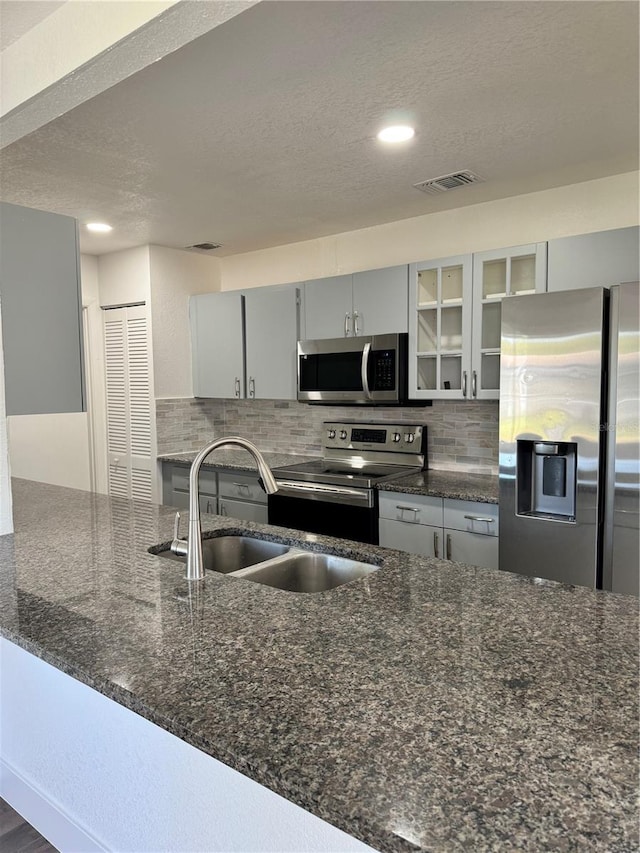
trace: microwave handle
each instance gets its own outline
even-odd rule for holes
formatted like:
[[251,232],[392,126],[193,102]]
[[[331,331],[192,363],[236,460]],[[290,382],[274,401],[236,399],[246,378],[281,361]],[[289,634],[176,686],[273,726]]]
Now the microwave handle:
[[371,400],[373,399],[368,382],[368,373],[369,357],[371,349],[371,343],[367,342],[364,346],[362,355],[361,372],[362,387],[367,400]]

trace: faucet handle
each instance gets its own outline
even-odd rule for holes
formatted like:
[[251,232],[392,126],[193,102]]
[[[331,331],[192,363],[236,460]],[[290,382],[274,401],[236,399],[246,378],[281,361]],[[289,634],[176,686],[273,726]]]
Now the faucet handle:
[[174,533],[172,542],[170,548],[171,552],[179,556],[187,556],[187,540],[180,538],[179,534],[180,520],[181,517],[180,512],[176,512],[174,523]]

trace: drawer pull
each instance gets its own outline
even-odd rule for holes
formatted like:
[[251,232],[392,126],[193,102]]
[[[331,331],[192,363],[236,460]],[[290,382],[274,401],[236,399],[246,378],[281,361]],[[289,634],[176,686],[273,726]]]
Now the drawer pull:
[[482,522],[489,524],[490,523],[494,523],[495,519],[489,517],[469,515],[464,515],[464,518],[471,521]]
[[232,485],[236,487],[240,490],[245,489],[248,493],[250,488],[248,483],[243,483],[233,482]]
[[[418,513],[419,513],[421,509],[408,506],[396,505],[396,509],[400,511],[401,517],[405,511],[413,512],[414,514],[413,522],[411,523],[417,522]],[[404,518],[401,519],[404,520]]]

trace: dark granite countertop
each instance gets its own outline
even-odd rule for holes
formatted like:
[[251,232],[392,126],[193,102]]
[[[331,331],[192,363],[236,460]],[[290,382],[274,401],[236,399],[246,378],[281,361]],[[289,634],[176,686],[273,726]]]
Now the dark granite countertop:
[[379,489],[410,494],[415,494],[494,504],[498,504],[498,479],[497,475],[448,470],[426,470],[379,485]]
[[[229,447],[221,448],[212,453],[203,464],[204,467],[225,468],[256,473],[256,465],[250,454],[245,450]],[[310,461],[319,457],[261,451],[266,463],[273,469],[289,465]],[[199,451],[178,451],[173,453],[163,454],[157,457],[159,461],[166,461],[191,464]]]
[[[463,470],[455,471],[427,470],[378,485],[380,489],[411,494],[417,494],[489,503],[498,503],[498,480],[497,475],[469,473]],[[255,471],[254,461],[246,451],[229,448],[223,448],[216,452],[204,463],[205,467],[229,468],[238,470]],[[318,457],[268,452],[262,453],[268,465],[277,472],[277,468],[314,460]],[[157,457],[161,461],[170,461],[191,464],[196,455],[197,451],[187,451],[164,454]]]
[[15,534],[0,537],[0,632],[13,642],[380,851],[627,851],[638,850],[638,603],[636,599],[255,524],[204,515],[208,531],[245,531],[380,563],[380,570],[369,577],[318,595],[294,594],[210,572],[191,599],[181,565],[147,553],[147,546],[171,539],[173,509],[14,479]]

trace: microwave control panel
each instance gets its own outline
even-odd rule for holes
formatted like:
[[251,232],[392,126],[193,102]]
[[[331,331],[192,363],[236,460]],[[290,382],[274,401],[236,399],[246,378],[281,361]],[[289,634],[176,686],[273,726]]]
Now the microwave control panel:
[[371,353],[370,358],[372,370],[372,381],[370,382],[372,390],[379,391],[391,391],[395,390],[397,381],[396,372],[396,350],[376,350]]

